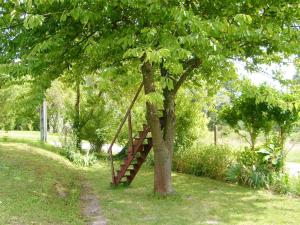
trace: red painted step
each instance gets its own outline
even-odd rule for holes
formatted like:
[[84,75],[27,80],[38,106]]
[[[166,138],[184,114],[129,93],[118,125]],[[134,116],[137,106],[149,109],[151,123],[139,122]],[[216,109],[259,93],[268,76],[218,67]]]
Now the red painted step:
[[125,185],[129,185],[133,180],[140,169],[143,163],[145,162],[148,155],[153,145],[152,141],[152,137],[148,137],[150,130],[149,126],[148,126],[144,124],[143,126],[143,130],[139,132],[139,133],[138,137],[135,137],[133,141],[133,146],[128,149],[128,153],[126,158],[123,161],[121,165],[119,170],[117,170],[117,173],[114,178],[114,185],[117,186],[122,184]]

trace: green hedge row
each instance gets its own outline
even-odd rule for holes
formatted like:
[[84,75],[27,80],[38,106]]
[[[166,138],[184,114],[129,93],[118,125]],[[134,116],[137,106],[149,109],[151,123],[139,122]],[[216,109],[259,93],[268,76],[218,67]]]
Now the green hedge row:
[[225,179],[228,168],[231,166],[235,159],[235,152],[227,146],[220,145],[216,146],[211,145],[209,146],[196,146],[189,150],[177,152],[174,154],[173,165],[173,170],[184,173],[191,174],[199,176],[205,176],[221,180]]

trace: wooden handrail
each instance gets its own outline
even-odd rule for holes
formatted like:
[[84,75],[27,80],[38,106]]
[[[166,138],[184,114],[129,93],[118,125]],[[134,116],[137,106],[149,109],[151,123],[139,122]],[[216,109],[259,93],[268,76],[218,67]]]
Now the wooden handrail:
[[108,151],[109,151],[111,163],[112,179],[113,184],[115,184],[115,173],[113,160],[112,153],[112,148],[114,144],[120,133],[120,132],[124,125],[130,113],[132,108],[140,93],[142,89],[143,85],[143,83],[141,83],[129,107],[127,110],[125,115],[114,137],[110,146],[109,147]]

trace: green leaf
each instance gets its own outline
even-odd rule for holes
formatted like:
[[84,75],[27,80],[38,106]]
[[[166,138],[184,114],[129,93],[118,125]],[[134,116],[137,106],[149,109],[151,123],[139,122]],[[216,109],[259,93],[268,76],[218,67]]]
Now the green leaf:
[[251,24],[252,22],[252,17],[250,15],[242,14],[237,14],[234,18],[234,19],[237,23],[238,25],[247,24]]
[[65,22],[67,19],[68,14],[64,12],[65,13],[62,13],[60,20],[61,22]]
[[32,29],[42,25],[44,21],[45,17],[42,15],[34,15],[30,14],[25,18],[24,23],[24,27],[27,29]]
[[10,24],[14,19],[15,17],[17,12],[16,11],[15,9],[11,11],[10,16]]
[[145,101],[150,103],[154,105],[159,108],[161,108],[163,104],[163,98],[162,94],[161,94],[158,92],[152,92],[148,94],[145,97]]

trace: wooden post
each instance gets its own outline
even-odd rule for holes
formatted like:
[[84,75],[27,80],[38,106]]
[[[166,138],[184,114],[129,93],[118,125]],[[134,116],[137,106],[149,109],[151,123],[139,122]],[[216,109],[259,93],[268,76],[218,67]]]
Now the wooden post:
[[[132,130],[132,126],[131,115],[131,111],[129,111],[128,118],[128,138],[129,142],[128,147],[128,154],[133,154],[133,148],[132,150],[133,145]],[[130,149],[130,153],[129,151]]]
[[47,105],[46,100],[44,97],[40,112],[40,138],[42,142],[47,142]]
[[214,145],[217,145],[217,126],[215,122],[214,123],[214,127],[213,125],[214,133]]

